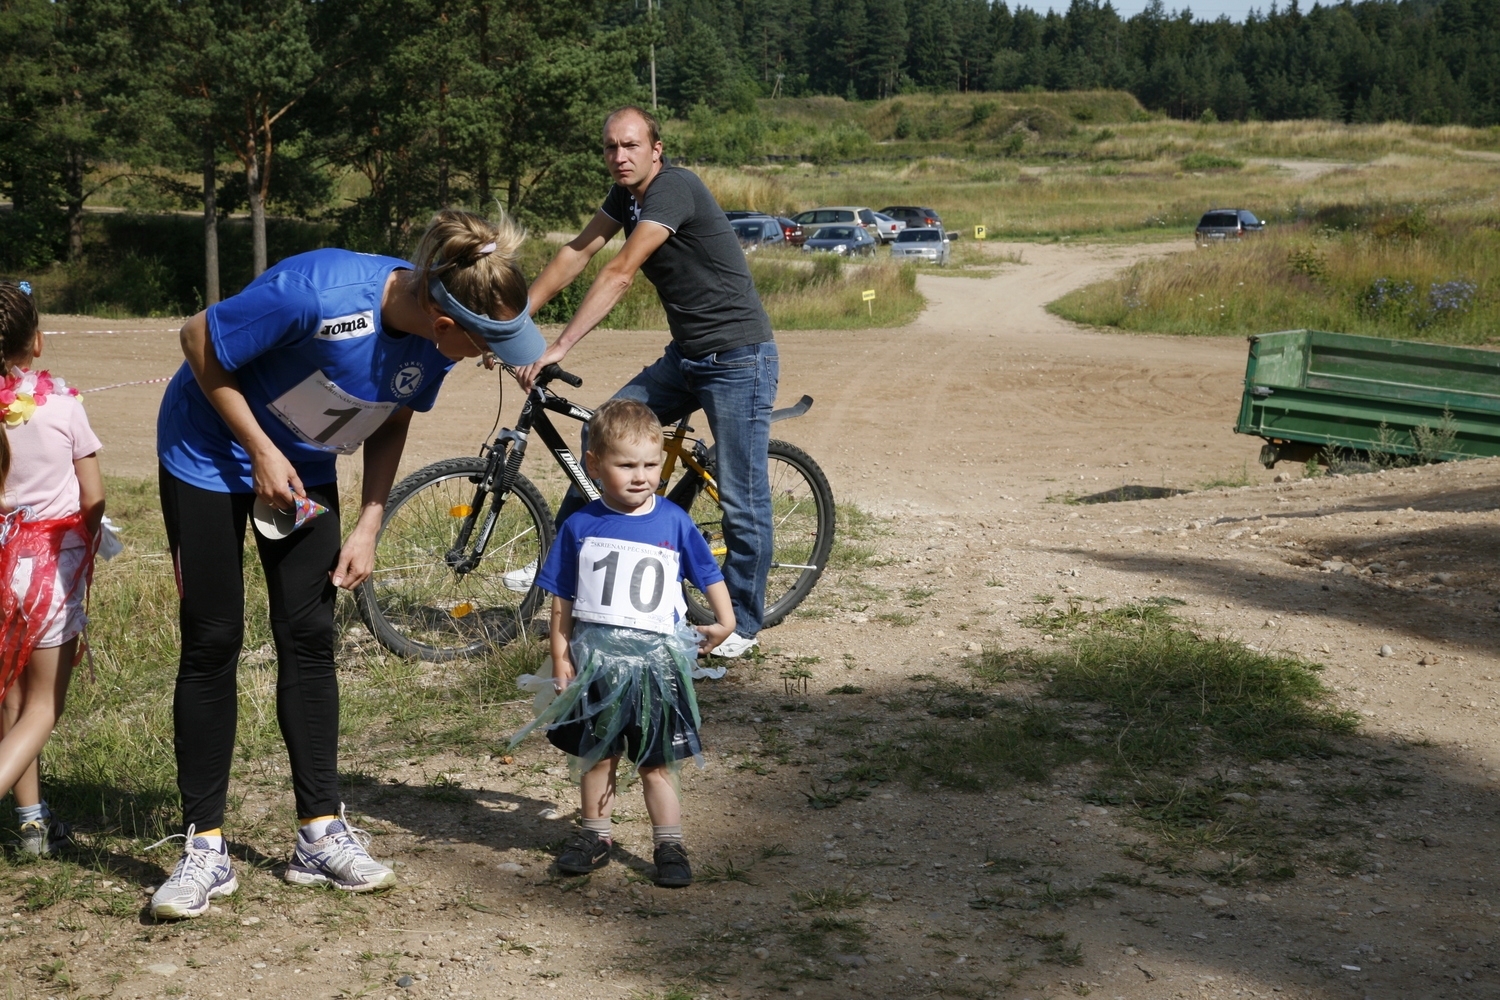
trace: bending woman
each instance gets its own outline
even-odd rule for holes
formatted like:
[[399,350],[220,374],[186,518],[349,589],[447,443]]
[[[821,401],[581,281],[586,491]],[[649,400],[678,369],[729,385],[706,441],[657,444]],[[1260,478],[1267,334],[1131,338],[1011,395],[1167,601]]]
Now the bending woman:
[[[278,663],[277,717],[288,751],[300,827],[285,878],[292,883],[364,891],[394,885],[394,872],[368,855],[362,838],[345,820],[338,785],[339,700],[334,659],[336,588],[354,589],[372,573],[375,542],[414,411],[428,411],[454,362],[491,351],[517,366],[537,360],[545,344],[528,315],[526,282],[517,263],[524,232],[504,219],[497,226],[469,213],[445,210],[433,219],[419,245],[415,262],[330,248],[294,256],[266,271],[239,294],[189,319],[180,333],[186,361],[167,388],[157,421],[161,502],[179,591],[182,646],[174,699],[174,744],[184,816],[184,854],[150,901],[153,916],[170,919],[200,916],[212,900],[238,887],[221,832],[235,741],[238,660],[244,632],[243,545],[246,523],[259,499],[277,510],[316,514],[279,539],[254,531],[265,576]],[[353,530],[342,546],[335,458],[364,448],[361,506]]]

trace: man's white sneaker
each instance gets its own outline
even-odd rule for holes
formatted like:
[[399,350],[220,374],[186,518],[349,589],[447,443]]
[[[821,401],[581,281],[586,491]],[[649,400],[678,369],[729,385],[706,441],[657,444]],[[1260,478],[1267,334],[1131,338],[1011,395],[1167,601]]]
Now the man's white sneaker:
[[[195,827],[189,826],[183,853],[172,873],[153,895],[149,907],[152,916],[157,919],[182,919],[200,916],[207,911],[212,899],[231,894],[237,890],[237,882],[221,837],[219,847],[214,847],[207,838],[195,837]],[[152,847],[184,835],[175,835],[156,843]]]
[[339,818],[330,822],[324,836],[310,843],[299,830],[293,858],[284,876],[288,882],[300,885],[330,884],[345,891],[360,892],[392,887],[397,883],[396,875],[391,869],[371,858],[366,850],[369,835],[349,824],[341,804]]
[[526,592],[532,587],[538,570],[538,562],[534,560],[528,563],[525,567],[502,574],[501,581],[505,588],[514,592]]
[[758,645],[758,638],[747,638],[732,632],[719,646],[712,650],[710,655],[718,657],[731,659],[740,657],[750,650]]

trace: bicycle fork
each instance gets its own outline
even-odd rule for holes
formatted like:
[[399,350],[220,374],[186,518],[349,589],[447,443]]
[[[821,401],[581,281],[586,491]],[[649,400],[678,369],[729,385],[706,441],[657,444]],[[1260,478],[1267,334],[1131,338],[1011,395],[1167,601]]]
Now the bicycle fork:
[[[445,555],[445,562],[459,577],[475,569],[483,559],[505,502],[519,475],[531,430],[535,429],[563,467],[575,487],[590,500],[598,499],[599,492],[572,454],[544,411],[549,408],[584,421],[590,413],[557,397],[552,397],[537,389],[529,396],[517,421],[517,429],[503,428],[492,444],[487,446],[488,460],[485,471],[476,483],[475,498],[471,504],[451,510],[452,516],[465,518],[454,544]],[[486,512],[472,547],[466,551],[481,509]],[[486,493],[492,498],[486,510]]]
[[[502,430],[493,444],[487,446],[488,460],[485,470],[477,482],[474,498],[471,504],[451,509],[450,515],[464,518],[453,546],[444,556],[444,561],[457,575],[462,576],[476,568],[482,560],[492,536],[507,495],[514,483],[524,456],[527,435],[507,428]],[[481,511],[486,513],[472,549],[465,552]],[[487,507],[485,501],[487,493],[492,498]]]

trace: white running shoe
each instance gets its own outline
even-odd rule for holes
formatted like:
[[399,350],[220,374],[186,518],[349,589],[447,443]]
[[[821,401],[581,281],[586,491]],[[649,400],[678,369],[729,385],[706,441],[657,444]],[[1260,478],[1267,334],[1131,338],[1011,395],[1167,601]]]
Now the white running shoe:
[[747,638],[732,632],[720,645],[711,651],[710,655],[722,658],[730,659],[739,658],[758,645],[758,638]]
[[293,858],[284,876],[289,883],[301,885],[316,885],[329,884],[348,892],[361,892],[393,887],[397,880],[395,873],[389,868],[371,858],[367,851],[369,835],[348,823],[342,803],[338,818],[330,823],[324,836],[309,843],[299,830]]
[[529,590],[533,584],[538,571],[538,562],[534,560],[528,563],[525,567],[502,574],[501,581],[504,587],[510,591],[523,593]]
[[195,827],[190,825],[185,835],[175,835],[150,846],[154,847],[182,836],[185,840],[184,851],[172,873],[153,895],[150,904],[151,915],[158,920],[196,918],[207,911],[212,899],[231,894],[237,890],[237,882],[221,837],[219,848],[212,847],[208,839],[195,836]]

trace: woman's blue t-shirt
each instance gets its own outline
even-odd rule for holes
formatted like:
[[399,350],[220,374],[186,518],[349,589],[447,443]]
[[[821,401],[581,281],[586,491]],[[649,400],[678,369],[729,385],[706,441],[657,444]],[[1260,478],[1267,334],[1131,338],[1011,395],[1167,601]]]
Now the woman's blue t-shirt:
[[602,499],[591,502],[564,521],[535,581],[540,589],[569,601],[577,597],[578,554],[584,540],[590,537],[617,539],[675,550],[679,556],[682,575],[701,591],[724,579],[720,568],[701,532],[688,515],[676,504],[658,496],[653,510],[643,515],[622,514],[608,507]]
[[[235,375],[257,421],[308,486],[336,480],[336,455],[352,453],[398,407],[427,412],[434,405],[441,383],[454,362],[443,356],[431,341],[415,335],[391,336],[382,328],[381,301],[391,271],[413,267],[401,259],[328,248],[294,256],[275,264],[239,293],[207,310],[208,332],[219,362]],[[159,411],[157,434],[158,457],[168,473],[192,485],[215,492],[254,492],[252,465],[246,452],[204,394],[185,362],[168,386]]]

